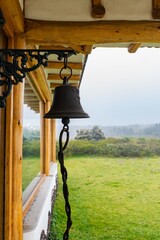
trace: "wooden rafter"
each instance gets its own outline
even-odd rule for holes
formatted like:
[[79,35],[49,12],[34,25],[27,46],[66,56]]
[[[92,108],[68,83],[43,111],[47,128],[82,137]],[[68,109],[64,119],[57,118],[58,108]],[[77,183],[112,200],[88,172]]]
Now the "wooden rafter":
[[129,45],[128,50],[129,53],[135,53],[141,45],[141,43],[133,43]]
[[155,19],[160,19],[160,0],[152,0],[152,17]]
[[[61,86],[61,84],[53,83],[51,83],[50,86],[51,89],[54,89],[56,87]],[[70,83],[71,86],[76,86],[77,88],[78,84],[76,83]]]
[[[29,77],[28,81],[29,81],[30,84],[32,89],[34,90],[35,94],[40,100],[44,102],[49,101],[51,101],[51,94],[50,90],[48,86],[47,79],[46,79],[43,67],[40,67],[35,70],[31,72],[28,73]],[[34,46],[30,46],[31,49],[34,49]],[[31,62],[29,65],[28,63],[29,68],[31,66]],[[33,64],[34,64],[34,60],[32,63]],[[26,91],[27,91],[26,89],[25,93],[26,95]]]
[[72,50],[72,48],[68,46],[62,46],[51,44],[53,45],[47,45],[49,44],[45,45],[47,44],[41,44],[43,45],[39,45],[39,49],[42,50],[46,49],[51,50]]
[[26,20],[26,27],[24,35],[28,43],[40,44],[44,43],[53,44],[63,44],[72,45],[73,43],[76,45],[89,45],[109,43],[139,42],[146,43],[160,43],[160,22],[154,21],[104,21],[99,22],[95,21],[91,22],[53,22],[30,20]]
[[[50,69],[62,69],[60,68],[64,67],[64,63],[59,61],[59,62],[52,61],[48,61],[48,66],[44,67]],[[77,62],[68,62],[68,66],[75,70],[81,70],[82,68],[82,63],[80,62],[75,63]]]
[[92,5],[91,16],[94,18],[103,18],[105,14],[105,7],[102,5],[101,0],[91,0]]
[[[50,73],[49,75],[48,73],[48,80],[61,80],[62,82],[62,80],[59,75],[60,74],[54,74]],[[69,80],[78,80],[79,81],[80,80],[80,76],[78,75],[72,75]]]
[[24,100],[26,101],[32,99],[30,100],[34,99],[32,100],[37,100],[39,99],[35,96],[29,97],[31,96],[24,95]]
[[34,94],[33,90],[25,90],[25,96],[28,96],[26,95],[31,96],[35,96],[35,92]]

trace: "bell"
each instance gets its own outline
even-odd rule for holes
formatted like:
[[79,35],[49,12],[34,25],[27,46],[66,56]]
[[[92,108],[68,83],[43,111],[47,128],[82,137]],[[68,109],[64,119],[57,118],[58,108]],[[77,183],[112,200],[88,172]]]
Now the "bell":
[[65,84],[62,84],[62,85],[55,88],[54,98],[53,99],[53,103],[49,112],[44,115],[44,118],[54,118],[52,119],[61,118],[89,118],[89,116],[88,114],[84,112],[80,103],[79,91],[76,87]]

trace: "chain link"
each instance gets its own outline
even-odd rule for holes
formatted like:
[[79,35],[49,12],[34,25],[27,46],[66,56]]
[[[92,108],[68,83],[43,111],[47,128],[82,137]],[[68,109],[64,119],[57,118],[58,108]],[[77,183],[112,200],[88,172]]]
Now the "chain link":
[[[63,152],[66,148],[68,144],[69,140],[69,128],[68,123],[69,125],[69,119],[67,118],[63,118],[62,121],[63,125],[64,124],[63,128],[60,133],[59,140],[59,146],[58,159],[60,164],[60,168],[62,177],[63,185],[63,194],[65,202],[65,209],[67,217],[67,224],[66,229],[63,235],[63,240],[68,240],[69,238],[69,231],[72,225],[71,214],[71,209],[69,201],[69,193],[67,183],[67,179],[68,175],[66,167],[64,165],[64,156]],[[62,141],[63,139],[63,135],[66,134],[66,139],[64,144],[64,146]]]

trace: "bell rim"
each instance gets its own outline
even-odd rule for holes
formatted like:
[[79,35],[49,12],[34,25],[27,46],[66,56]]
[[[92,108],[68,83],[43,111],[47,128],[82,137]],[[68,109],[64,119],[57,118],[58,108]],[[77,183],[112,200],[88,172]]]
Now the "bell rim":
[[52,114],[47,113],[42,117],[45,118],[57,119],[68,118],[72,119],[81,118],[90,118],[90,116],[86,113],[84,111],[83,115],[80,111],[78,114],[78,111],[75,115],[75,112],[72,112],[65,114],[59,112]]

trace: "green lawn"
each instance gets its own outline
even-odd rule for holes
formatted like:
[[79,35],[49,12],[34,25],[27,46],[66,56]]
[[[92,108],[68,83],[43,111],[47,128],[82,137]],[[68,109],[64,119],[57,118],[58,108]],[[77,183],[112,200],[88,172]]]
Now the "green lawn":
[[[70,240],[155,240],[160,240],[160,158],[114,158],[90,157],[77,157],[68,159],[65,161],[68,171],[68,182],[70,194],[70,200],[72,211],[72,216],[73,224],[70,233]],[[58,195],[53,214],[52,237],[56,231],[56,240],[62,240],[62,234],[65,229],[66,219],[64,211],[64,202],[62,196],[62,189],[61,180],[60,178],[59,185]]]
[[40,171],[40,159],[38,158],[24,158],[22,162],[22,190],[24,191],[25,189],[33,179],[37,176]]

